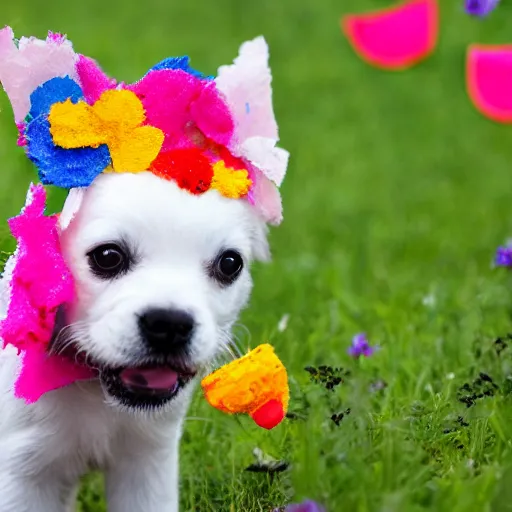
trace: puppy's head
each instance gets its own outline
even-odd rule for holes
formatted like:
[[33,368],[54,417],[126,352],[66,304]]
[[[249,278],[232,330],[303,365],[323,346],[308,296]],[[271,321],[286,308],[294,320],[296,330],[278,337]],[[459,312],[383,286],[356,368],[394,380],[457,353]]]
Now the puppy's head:
[[101,174],[86,191],[84,200],[76,217],[62,235],[62,250],[76,282],[76,302],[67,308],[65,336],[57,336],[57,342],[72,347],[75,352],[84,355],[86,361],[99,369],[104,390],[111,401],[130,407],[155,408],[170,402],[196,373],[230,342],[230,330],[240,311],[247,303],[252,285],[248,267],[252,259],[267,259],[266,226],[247,201],[231,200],[213,190],[201,195],[194,195],[165,180],[147,172],[135,174]]

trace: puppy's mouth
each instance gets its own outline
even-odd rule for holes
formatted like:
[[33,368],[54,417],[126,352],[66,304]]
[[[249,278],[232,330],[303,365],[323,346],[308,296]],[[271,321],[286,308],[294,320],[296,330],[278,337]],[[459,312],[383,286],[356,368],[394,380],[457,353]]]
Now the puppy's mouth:
[[147,359],[140,365],[117,367],[110,366],[79,349],[77,344],[59,335],[66,326],[65,311],[65,306],[63,305],[57,310],[56,321],[49,352],[65,357],[77,364],[89,368],[98,376],[106,394],[122,405],[127,407],[141,409],[157,409],[172,401],[180,392],[196,375],[197,369],[189,364],[185,354],[178,354],[174,357],[164,356],[152,359]]
[[123,405],[129,407],[147,409],[152,409],[161,407],[175,398],[180,392],[195,376],[196,371],[190,368],[177,368],[165,365],[145,365],[136,367],[114,368],[100,368],[100,379],[107,393]]

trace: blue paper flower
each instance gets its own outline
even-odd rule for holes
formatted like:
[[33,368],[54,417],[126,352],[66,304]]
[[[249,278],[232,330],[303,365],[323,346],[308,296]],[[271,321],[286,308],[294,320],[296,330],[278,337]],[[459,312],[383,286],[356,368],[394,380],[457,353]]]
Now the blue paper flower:
[[214,77],[205,77],[204,74],[196,70],[189,65],[190,60],[188,56],[183,56],[179,57],[169,57],[161,61],[151,68],[148,72],[157,70],[172,69],[179,69],[184,71],[198,78],[211,80]]
[[74,104],[84,97],[80,86],[69,77],[57,77],[46,82],[36,89],[31,96],[31,108],[26,123],[25,135],[27,143],[27,155],[37,168],[42,184],[53,185],[64,188],[84,187],[89,186],[92,182],[112,161],[107,145],[102,145],[96,148],[65,149],[55,145],[51,134],[48,116],[51,106],[55,103],[70,99]]
[[33,91],[30,97],[31,106],[28,119],[34,119],[42,115],[47,115],[53,103],[62,102],[70,98],[73,103],[76,103],[83,98],[83,94],[79,85],[69,77],[55,77],[42,84]]

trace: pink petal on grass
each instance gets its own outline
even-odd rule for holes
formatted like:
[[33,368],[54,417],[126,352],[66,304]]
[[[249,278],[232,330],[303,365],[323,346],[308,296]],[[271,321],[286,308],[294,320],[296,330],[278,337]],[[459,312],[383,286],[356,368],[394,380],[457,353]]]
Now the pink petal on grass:
[[438,36],[438,9],[437,0],[413,0],[402,4],[381,10],[359,15],[345,15],[340,23],[344,33],[357,54],[368,63],[377,67],[390,70],[403,70],[416,64],[432,53],[436,45]]
[[512,45],[487,46],[483,45],[472,45],[468,48],[466,64],[466,77],[468,93],[475,107],[485,116],[500,123],[512,123]]

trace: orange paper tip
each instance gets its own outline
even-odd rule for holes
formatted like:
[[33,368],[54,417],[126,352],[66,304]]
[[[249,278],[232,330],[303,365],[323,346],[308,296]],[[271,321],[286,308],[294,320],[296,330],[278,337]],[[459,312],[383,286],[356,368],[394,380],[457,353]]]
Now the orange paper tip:
[[281,422],[286,414],[289,398],[289,389],[286,369],[269,344],[263,344],[253,350],[246,355],[225,365],[203,379],[201,383],[205,397],[209,404],[218,409],[229,414],[249,414],[260,427],[271,429]]

